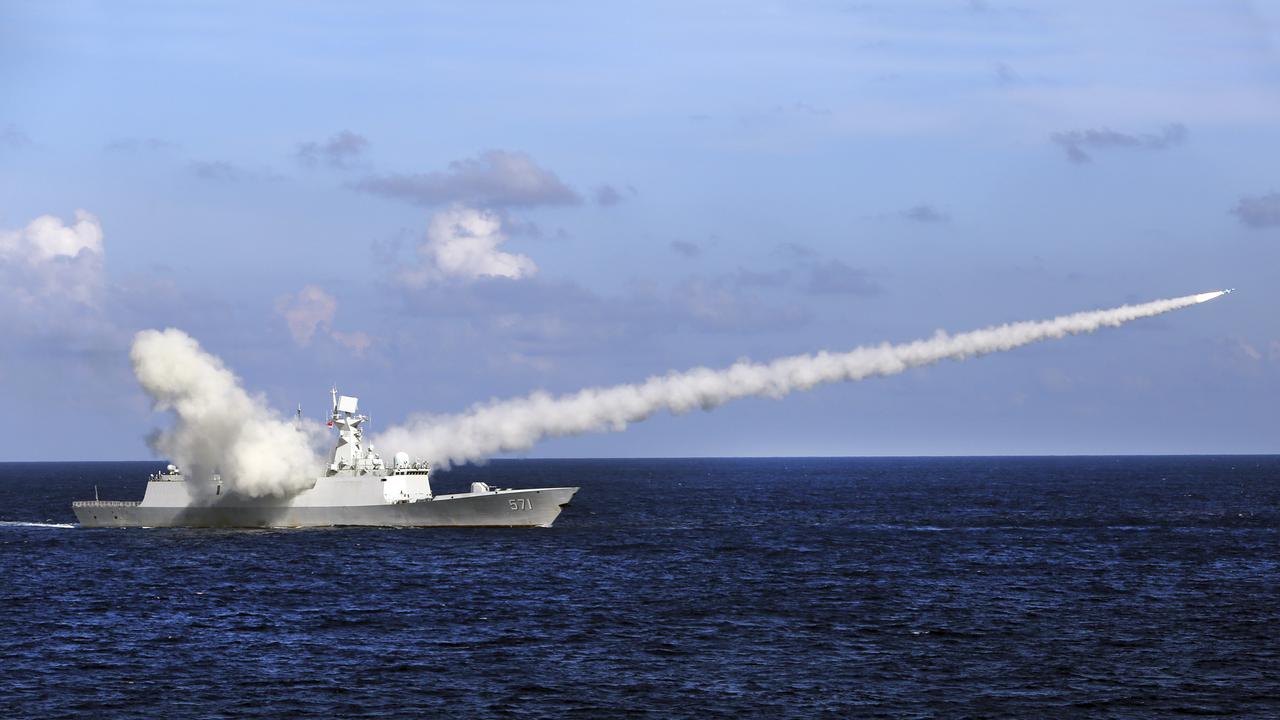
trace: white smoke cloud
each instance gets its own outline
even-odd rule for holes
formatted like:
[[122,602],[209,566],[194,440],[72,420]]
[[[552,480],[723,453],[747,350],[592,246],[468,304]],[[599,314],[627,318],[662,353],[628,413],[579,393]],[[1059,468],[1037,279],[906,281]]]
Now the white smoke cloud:
[[423,264],[400,275],[401,281],[409,287],[422,287],[435,281],[448,278],[474,279],[482,277],[502,277],[514,279],[535,275],[538,269],[533,260],[527,256],[504,252],[497,248],[507,240],[503,232],[500,218],[494,213],[461,206],[454,206],[432,216],[428,227],[426,241],[417,248]]
[[1047,320],[1012,323],[951,336],[940,330],[933,338],[896,345],[884,344],[840,353],[823,352],[782,358],[766,363],[739,362],[723,370],[700,368],[648,379],[644,383],[585,389],[559,398],[540,392],[526,397],[480,405],[456,416],[421,416],[379,434],[378,446],[406,451],[441,466],[482,460],[497,453],[525,450],[544,438],[605,431],[621,431],[663,409],[677,414],[700,408],[707,411],[735,399],[753,396],[779,398],[797,390],[807,390],[821,384],[885,376],[948,359],[956,360],[1007,350],[1040,341],[1088,332],[1180,309],[1218,297],[1221,291],[1110,309],[1078,313]]
[[206,498],[213,495],[212,473],[221,473],[225,491],[253,497],[286,496],[311,487],[325,464],[314,447],[325,433],[313,424],[299,429],[271,409],[263,397],[251,395],[243,389],[239,379],[214,356],[202,350],[197,341],[178,329],[148,330],[137,333],[130,355],[136,377],[158,410],[173,411],[175,426],[152,437],[152,447],[159,455],[170,458],[182,468],[195,493]]

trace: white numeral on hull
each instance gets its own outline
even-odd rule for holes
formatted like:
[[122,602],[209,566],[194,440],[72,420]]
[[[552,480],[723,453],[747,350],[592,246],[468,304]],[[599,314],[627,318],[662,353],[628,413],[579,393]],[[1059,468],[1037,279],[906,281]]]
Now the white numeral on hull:
[[519,498],[515,499],[509,499],[508,502],[509,506],[512,511],[523,511],[532,510],[533,508],[531,501],[524,498]]

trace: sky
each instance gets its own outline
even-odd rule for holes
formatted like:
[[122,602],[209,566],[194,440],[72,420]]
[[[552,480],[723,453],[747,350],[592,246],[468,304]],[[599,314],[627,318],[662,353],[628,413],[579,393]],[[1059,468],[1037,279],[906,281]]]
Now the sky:
[[491,399],[639,381],[668,371],[882,343],[1232,287],[1233,295],[1155,319],[973,360],[677,416],[660,414],[625,431],[555,439],[536,446],[528,457],[1193,453],[1276,453],[1280,436],[1280,10],[1266,2],[941,2],[406,3],[0,2],[0,385],[7,411],[0,461],[152,458],[146,438],[169,422],[136,383],[128,354],[137,331],[175,327],[190,334],[282,413],[326,414],[331,386],[359,398],[375,432],[418,413],[456,413]]

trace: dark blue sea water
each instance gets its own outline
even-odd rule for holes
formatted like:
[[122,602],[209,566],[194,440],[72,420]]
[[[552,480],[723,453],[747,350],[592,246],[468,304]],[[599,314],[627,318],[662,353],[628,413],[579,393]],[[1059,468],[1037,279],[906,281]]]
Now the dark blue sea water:
[[9,717],[909,717],[1167,717],[1183,715],[1278,717],[1280,701],[1280,457],[1063,458],[508,461],[439,475],[438,491],[480,480],[504,486],[579,485],[583,489],[552,530],[89,530],[33,523],[70,524],[72,498],[140,498],[150,463],[0,464],[0,716]]

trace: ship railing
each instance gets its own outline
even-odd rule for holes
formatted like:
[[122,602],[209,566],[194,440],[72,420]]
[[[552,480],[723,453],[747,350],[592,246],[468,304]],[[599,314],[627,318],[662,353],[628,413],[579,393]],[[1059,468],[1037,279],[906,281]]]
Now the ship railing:
[[73,501],[73,507],[135,507],[140,505],[140,501],[85,500],[87,501]]

